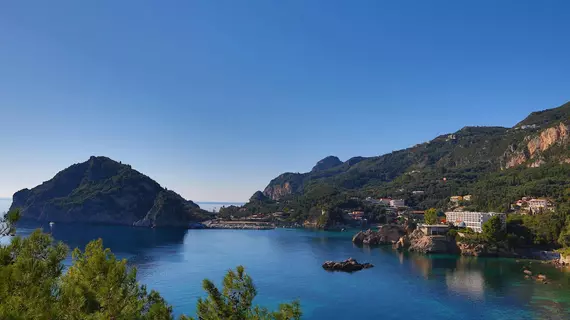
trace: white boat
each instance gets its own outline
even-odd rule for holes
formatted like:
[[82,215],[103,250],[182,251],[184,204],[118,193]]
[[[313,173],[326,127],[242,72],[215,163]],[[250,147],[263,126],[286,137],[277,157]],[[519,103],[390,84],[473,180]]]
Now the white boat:
[[52,227],[56,224],[53,222],[51,222],[49,223],[50,227]]

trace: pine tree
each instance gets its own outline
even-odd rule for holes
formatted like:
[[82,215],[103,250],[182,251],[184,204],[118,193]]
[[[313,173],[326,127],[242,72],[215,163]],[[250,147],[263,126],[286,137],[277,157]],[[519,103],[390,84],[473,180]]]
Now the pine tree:
[[[257,293],[256,289],[250,276],[246,274],[243,266],[238,266],[235,271],[230,269],[223,280],[223,290],[221,291],[209,280],[204,280],[203,287],[208,294],[207,299],[199,299],[197,305],[197,315],[199,320],[296,320],[300,319],[302,315],[299,302],[295,301],[289,304],[283,304],[279,306],[279,311],[271,312],[265,308],[257,306],[253,306],[253,301]],[[190,318],[182,317],[181,319],[194,319]]]

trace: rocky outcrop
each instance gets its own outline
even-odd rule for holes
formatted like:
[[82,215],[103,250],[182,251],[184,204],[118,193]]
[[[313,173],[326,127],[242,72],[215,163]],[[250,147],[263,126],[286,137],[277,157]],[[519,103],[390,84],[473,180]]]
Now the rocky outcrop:
[[14,194],[11,208],[21,208],[22,219],[31,219],[41,221],[97,223],[109,224],[132,225],[144,227],[188,227],[191,223],[204,220],[204,211],[191,201],[187,201],[175,192],[162,188],[158,183],[128,166],[105,157],[91,157],[88,161],[70,166],[58,173],[55,177],[32,189],[23,189]]
[[541,156],[541,154],[556,145],[564,145],[569,143],[570,139],[570,127],[564,123],[559,123],[558,125],[545,129],[536,135],[532,136],[527,136],[524,140],[524,148],[518,151],[516,145],[510,145],[504,156],[504,164],[503,168],[511,168],[522,164],[530,160],[534,160],[527,165],[530,167],[539,167],[547,162]]
[[455,245],[455,241],[444,236],[430,236],[426,235],[420,230],[414,230],[413,232],[400,238],[394,245],[393,247],[398,250],[409,250],[407,251],[426,254],[433,253],[457,253],[457,248]]
[[558,124],[560,125],[543,130],[538,136],[533,138],[527,143],[527,147],[531,157],[532,157],[539,151],[543,152],[548,149],[553,145],[568,139],[570,128],[563,123]]
[[513,167],[518,166],[526,162],[529,158],[529,156],[524,152],[526,151],[514,151],[514,147],[515,146],[511,145],[508,150],[505,154],[505,163],[503,167],[505,169]]
[[374,231],[370,230],[358,232],[352,239],[353,243],[360,245],[365,245],[369,246],[380,245],[393,244],[397,242],[406,232],[399,226],[393,225],[385,225],[380,227],[378,231]]
[[448,240],[446,236],[432,236],[424,235],[422,231],[416,229],[409,237],[410,245],[408,249],[409,251],[427,254],[432,253],[454,253],[454,245],[453,241]]
[[460,242],[462,241],[456,243],[460,254],[464,256],[469,256],[482,257],[487,256],[498,257],[496,256],[505,257],[518,257],[518,254],[512,251],[507,248],[506,244],[490,244],[482,242]]
[[284,197],[293,193],[293,190],[291,185],[290,182],[285,182],[281,185],[273,185],[267,186],[264,190],[264,195],[265,195],[273,200],[278,200]]
[[327,170],[340,165],[344,163],[337,157],[335,156],[329,156],[317,162],[317,164],[313,167],[311,171],[314,172],[322,171]]
[[325,270],[330,271],[355,272],[364,269],[372,268],[374,266],[369,263],[365,263],[361,264],[352,258],[347,259],[347,260],[339,262],[330,261],[326,261],[322,266]]

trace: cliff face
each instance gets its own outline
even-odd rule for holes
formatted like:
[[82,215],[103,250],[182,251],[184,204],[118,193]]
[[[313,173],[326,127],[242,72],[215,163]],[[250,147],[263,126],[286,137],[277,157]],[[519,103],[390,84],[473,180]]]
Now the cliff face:
[[43,221],[100,223],[156,227],[167,226],[186,227],[191,223],[202,219],[204,212],[194,203],[186,200],[174,192],[166,190],[153,180],[130,167],[105,157],[91,157],[88,161],[70,166],[60,172],[53,178],[32,189],[23,189],[14,194],[11,208],[21,208],[22,218]]
[[273,200],[278,200],[289,195],[293,193],[300,192],[303,184],[304,174],[296,173],[284,173],[271,181],[268,186],[264,189],[263,194],[267,197]]
[[293,190],[290,182],[286,181],[281,185],[270,185],[265,188],[263,194],[272,199],[273,200],[278,200],[284,197],[293,193]]
[[527,136],[522,143],[523,147],[518,150],[516,145],[511,145],[505,153],[505,164],[503,168],[507,169],[513,167],[523,164],[530,160],[534,160],[528,163],[528,167],[538,167],[546,162],[547,159],[544,159],[545,152],[554,147],[558,146],[562,148],[561,152],[555,155],[551,155],[552,160],[562,162],[566,162],[567,156],[570,156],[568,151],[570,139],[570,126],[562,122],[557,125],[540,131],[536,134]]

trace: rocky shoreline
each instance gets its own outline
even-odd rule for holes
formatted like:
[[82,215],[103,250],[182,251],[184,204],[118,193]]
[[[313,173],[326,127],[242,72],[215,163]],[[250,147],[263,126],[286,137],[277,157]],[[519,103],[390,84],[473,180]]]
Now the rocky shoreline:
[[505,243],[494,244],[473,242],[466,240],[462,241],[453,237],[445,235],[426,235],[420,229],[412,230],[404,226],[386,225],[380,227],[378,231],[369,230],[361,231],[354,235],[352,240],[355,245],[368,246],[390,245],[396,250],[414,252],[425,254],[452,254],[465,256],[484,257],[501,257],[531,259],[554,261],[563,266],[559,261],[559,257],[551,257],[542,252],[538,253],[529,249],[519,249],[517,250],[509,249]]
[[236,221],[210,220],[212,221],[207,221],[203,223],[206,228],[211,229],[228,229],[249,230],[271,230],[277,228],[273,223],[263,222],[241,221]]

